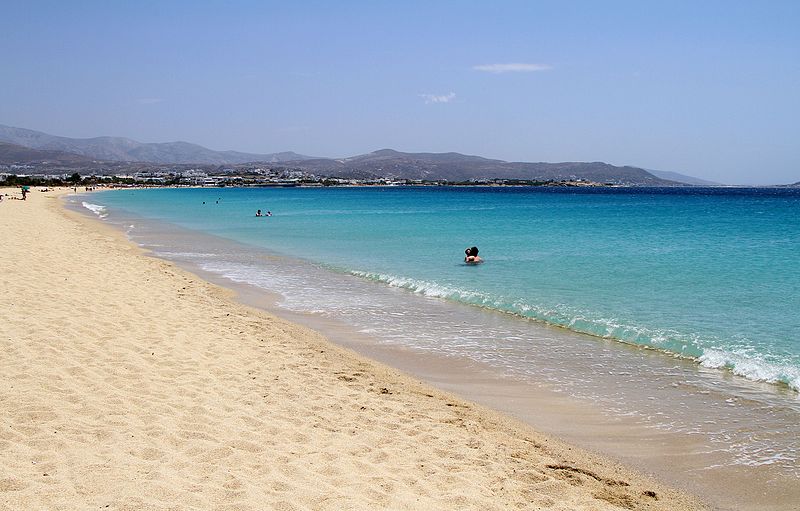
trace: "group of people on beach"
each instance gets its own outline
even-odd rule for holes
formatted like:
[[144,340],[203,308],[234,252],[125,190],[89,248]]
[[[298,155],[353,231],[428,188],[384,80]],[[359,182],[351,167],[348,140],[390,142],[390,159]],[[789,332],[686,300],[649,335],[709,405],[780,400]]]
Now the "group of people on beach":
[[9,197],[10,199],[25,200],[27,199],[27,195],[29,191],[29,187],[25,186],[21,187],[20,186],[21,197],[13,196],[10,194],[0,194],[0,202],[2,202],[3,201],[5,197]]

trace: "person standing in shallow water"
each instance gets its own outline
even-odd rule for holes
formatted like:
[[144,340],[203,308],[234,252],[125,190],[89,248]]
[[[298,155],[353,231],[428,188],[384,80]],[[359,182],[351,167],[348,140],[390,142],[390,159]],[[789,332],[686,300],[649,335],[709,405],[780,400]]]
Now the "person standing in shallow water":
[[478,255],[479,249],[474,246],[465,250],[465,262],[467,263],[476,264],[482,262],[482,259]]

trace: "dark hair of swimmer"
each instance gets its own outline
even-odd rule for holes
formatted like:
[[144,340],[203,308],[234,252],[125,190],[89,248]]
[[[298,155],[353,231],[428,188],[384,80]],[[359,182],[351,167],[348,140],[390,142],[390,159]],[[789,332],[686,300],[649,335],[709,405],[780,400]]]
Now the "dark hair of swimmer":
[[474,246],[469,249],[470,251],[470,255],[473,256],[477,256],[479,251],[477,247]]

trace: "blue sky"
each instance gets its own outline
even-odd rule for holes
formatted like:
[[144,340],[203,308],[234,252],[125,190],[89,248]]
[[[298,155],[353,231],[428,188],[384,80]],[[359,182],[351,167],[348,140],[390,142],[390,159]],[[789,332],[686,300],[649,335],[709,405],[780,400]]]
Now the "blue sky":
[[516,161],[597,161],[676,171],[726,183],[760,184],[800,182],[800,2],[531,2],[348,2],[28,1],[4,3],[0,24],[3,59],[0,75],[0,123],[71,137],[124,136],[147,142],[186,140],[212,148],[255,152],[296,151],[307,155],[348,156],[388,147],[404,151],[459,152]]

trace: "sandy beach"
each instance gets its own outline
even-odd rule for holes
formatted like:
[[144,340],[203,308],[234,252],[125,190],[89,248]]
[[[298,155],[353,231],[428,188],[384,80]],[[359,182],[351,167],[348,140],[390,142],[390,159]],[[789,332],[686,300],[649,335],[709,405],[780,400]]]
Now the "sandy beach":
[[3,291],[0,297],[0,509],[21,509],[227,509],[549,509],[572,510],[637,509],[705,509],[700,502],[603,457],[573,447],[493,411],[424,385],[415,379],[337,346],[313,331],[236,302],[232,294],[170,264],[148,256],[113,229],[64,210],[56,192],[31,191],[27,200],[0,201],[0,277]]

